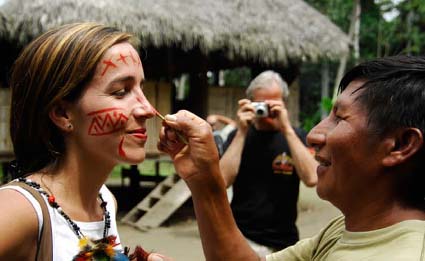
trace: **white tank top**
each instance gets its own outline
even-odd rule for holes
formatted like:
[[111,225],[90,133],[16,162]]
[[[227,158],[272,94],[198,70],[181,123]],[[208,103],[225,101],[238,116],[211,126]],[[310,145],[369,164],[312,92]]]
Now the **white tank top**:
[[[60,215],[57,210],[49,206],[47,199],[43,196],[48,208],[52,225],[53,261],[68,261],[72,260],[74,256],[80,252],[78,244],[79,240],[63,216]],[[117,236],[116,242],[121,243],[117,230],[115,204],[111,193],[104,184],[100,189],[103,199],[108,203],[106,207],[110,214],[111,222],[111,226],[107,235],[113,235]],[[78,222],[73,220],[80,228],[84,235],[92,239],[99,239],[103,237],[104,225],[105,225],[104,221],[92,222]],[[1,189],[13,189],[24,195],[31,204],[37,213],[39,228],[39,237],[41,234],[41,226],[43,222],[43,217],[41,207],[37,201],[29,192],[22,188],[17,186],[10,185],[0,188]],[[120,244],[113,248],[117,250],[122,250],[123,246]]]

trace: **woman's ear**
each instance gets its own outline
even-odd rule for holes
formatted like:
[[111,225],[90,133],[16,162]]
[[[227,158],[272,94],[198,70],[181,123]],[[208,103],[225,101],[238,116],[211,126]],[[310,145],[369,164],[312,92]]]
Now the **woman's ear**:
[[65,132],[69,132],[72,131],[73,127],[71,120],[69,108],[69,103],[62,101],[57,104],[53,106],[49,113],[49,116],[52,122],[61,130]]
[[409,159],[418,151],[422,148],[423,144],[423,134],[419,129],[415,128],[402,128],[396,131],[395,131],[393,135],[388,141],[391,140],[388,144],[388,148],[386,156],[382,160],[383,165],[387,167],[395,166],[401,164],[405,162]]

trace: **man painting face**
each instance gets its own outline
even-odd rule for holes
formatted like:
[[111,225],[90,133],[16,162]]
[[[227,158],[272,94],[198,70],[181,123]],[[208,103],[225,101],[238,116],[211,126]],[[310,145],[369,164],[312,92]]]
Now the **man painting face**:
[[367,113],[364,106],[356,99],[361,94],[364,81],[354,80],[347,87],[339,96],[329,116],[323,120],[311,130],[307,137],[308,143],[316,148],[316,159],[321,163],[317,169],[318,178],[317,191],[321,198],[328,200],[341,209],[357,203],[361,204],[362,198],[379,188],[380,181],[382,181],[380,174],[384,172],[381,163],[381,156],[379,139],[372,135],[368,127],[368,122]]
[[95,75],[84,91],[81,98],[75,106],[74,111],[76,135],[74,139],[85,146],[88,155],[100,155],[104,157],[93,160],[109,162],[112,157],[112,162],[138,163],[144,159],[145,155],[144,146],[147,140],[146,125],[146,119],[153,117],[154,112],[152,107],[145,97],[142,89],[144,78],[143,68],[136,50],[128,43],[121,43],[113,46],[105,53],[97,67]]

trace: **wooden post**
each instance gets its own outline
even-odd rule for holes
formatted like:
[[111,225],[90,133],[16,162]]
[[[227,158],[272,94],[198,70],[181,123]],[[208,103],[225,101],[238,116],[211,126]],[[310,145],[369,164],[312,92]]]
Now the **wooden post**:
[[10,89],[6,88],[0,88],[0,152],[12,152],[12,147],[9,130],[10,105]]
[[188,104],[187,102],[188,109],[200,117],[205,119],[207,115],[208,111],[208,93],[207,70],[207,58],[198,51],[194,55],[194,61],[196,61],[191,69],[190,77],[190,88],[188,98]]

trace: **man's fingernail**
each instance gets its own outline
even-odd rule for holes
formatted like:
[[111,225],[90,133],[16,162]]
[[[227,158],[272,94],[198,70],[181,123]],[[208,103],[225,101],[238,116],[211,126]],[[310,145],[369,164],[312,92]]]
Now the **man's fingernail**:
[[163,261],[163,259],[159,256],[155,255],[151,255],[153,256],[149,258],[149,261]]
[[167,114],[164,118],[168,121],[172,121],[173,122],[177,121],[177,117],[176,116]]

